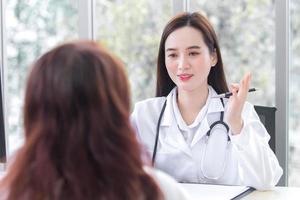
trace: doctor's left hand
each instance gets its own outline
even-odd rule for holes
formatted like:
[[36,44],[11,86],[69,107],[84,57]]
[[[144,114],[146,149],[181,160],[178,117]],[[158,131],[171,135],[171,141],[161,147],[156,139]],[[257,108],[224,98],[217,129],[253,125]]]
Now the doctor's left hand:
[[244,104],[247,98],[249,88],[251,79],[251,73],[247,73],[240,82],[239,84],[233,84],[230,86],[230,90],[233,94],[229,99],[227,110],[225,116],[232,133],[233,134],[235,135],[240,133],[243,127],[242,112]]

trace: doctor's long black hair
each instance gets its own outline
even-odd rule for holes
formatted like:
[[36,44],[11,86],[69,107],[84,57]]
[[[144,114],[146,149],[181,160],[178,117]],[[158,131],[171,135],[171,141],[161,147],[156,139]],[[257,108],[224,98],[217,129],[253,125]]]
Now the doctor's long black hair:
[[210,23],[205,17],[198,13],[189,13],[185,12],[180,14],[179,14],[172,18],[165,27],[161,37],[159,48],[157,64],[157,72],[156,97],[167,96],[169,93],[175,86],[174,82],[171,79],[168,74],[165,63],[165,42],[169,35],[176,30],[183,27],[188,26],[192,27],[198,30],[202,33],[204,41],[211,53],[216,50],[217,58],[217,62],[215,66],[211,68],[208,78],[208,84],[212,86],[216,91],[218,93],[223,93],[228,91],[228,88],[225,76],[221,54],[215,31]]

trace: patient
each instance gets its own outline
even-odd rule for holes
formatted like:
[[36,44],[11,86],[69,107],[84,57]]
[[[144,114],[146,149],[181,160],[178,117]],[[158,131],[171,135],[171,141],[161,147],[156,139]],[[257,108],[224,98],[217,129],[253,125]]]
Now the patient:
[[107,51],[93,42],[85,41],[80,41],[61,45],[46,53],[37,60],[34,64],[28,80],[25,97],[24,112],[25,143],[16,156],[1,184],[0,199],[19,200],[48,200],[70,199],[74,200],[93,199],[127,199],[152,200],[163,199],[182,200],[187,198],[186,194],[174,180],[168,176],[149,167],[143,166],[140,153],[140,149],[129,121],[130,109],[130,98],[127,78],[122,63]]

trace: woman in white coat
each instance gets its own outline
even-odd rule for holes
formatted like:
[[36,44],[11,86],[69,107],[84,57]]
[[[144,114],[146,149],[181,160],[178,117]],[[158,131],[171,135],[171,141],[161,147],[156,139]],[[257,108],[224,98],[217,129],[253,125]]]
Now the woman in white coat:
[[253,105],[246,101],[251,75],[247,73],[239,84],[231,84],[230,91],[234,94],[229,98],[212,98],[215,96],[229,91],[224,74],[222,59],[216,35],[211,25],[206,18],[198,13],[183,13],[174,17],[166,26],[163,32],[158,53],[156,97],[139,102],[135,106],[132,116],[133,125],[136,130],[139,139],[152,159],[154,166],[170,174],[179,182],[207,183],[251,186],[261,190],[270,189],[278,182],[282,174],[282,170],[275,155],[268,145],[270,137],[254,109]]

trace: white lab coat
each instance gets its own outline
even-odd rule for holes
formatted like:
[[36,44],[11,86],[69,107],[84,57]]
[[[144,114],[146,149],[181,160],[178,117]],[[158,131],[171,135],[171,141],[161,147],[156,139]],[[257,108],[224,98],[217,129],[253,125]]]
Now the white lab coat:
[[[152,98],[136,103],[131,119],[139,140],[151,158],[152,156],[155,140],[157,122],[163,105],[167,98],[167,105],[160,124],[160,132],[156,157],[155,166],[173,177],[180,182],[207,183],[215,184],[246,185],[261,190],[269,189],[276,185],[280,178],[283,172],[274,153],[270,148],[268,144],[270,137],[254,109],[253,105],[247,102],[245,103],[242,114],[244,125],[239,135],[232,135],[229,130],[229,134],[231,141],[228,146],[226,163],[223,175],[216,180],[207,179],[204,175],[201,160],[204,154],[205,148],[206,134],[212,123],[220,118],[220,111],[226,111],[227,100],[224,108],[219,98],[209,98],[216,93],[213,88],[209,86],[209,96],[207,100],[207,111],[196,132],[191,143],[187,143],[177,125],[172,103],[172,96],[176,94],[176,88],[173,89],[167,97]],[[223,154],[217,154],[209,151],[211,155],[206,155],[206,158],[212,158],[211,163],[216,159],[220,160],[225,158]],[[206,167],[205,175],[210,174],[214,175],[214,171],[221,170],[212,164],[211,169]]]

